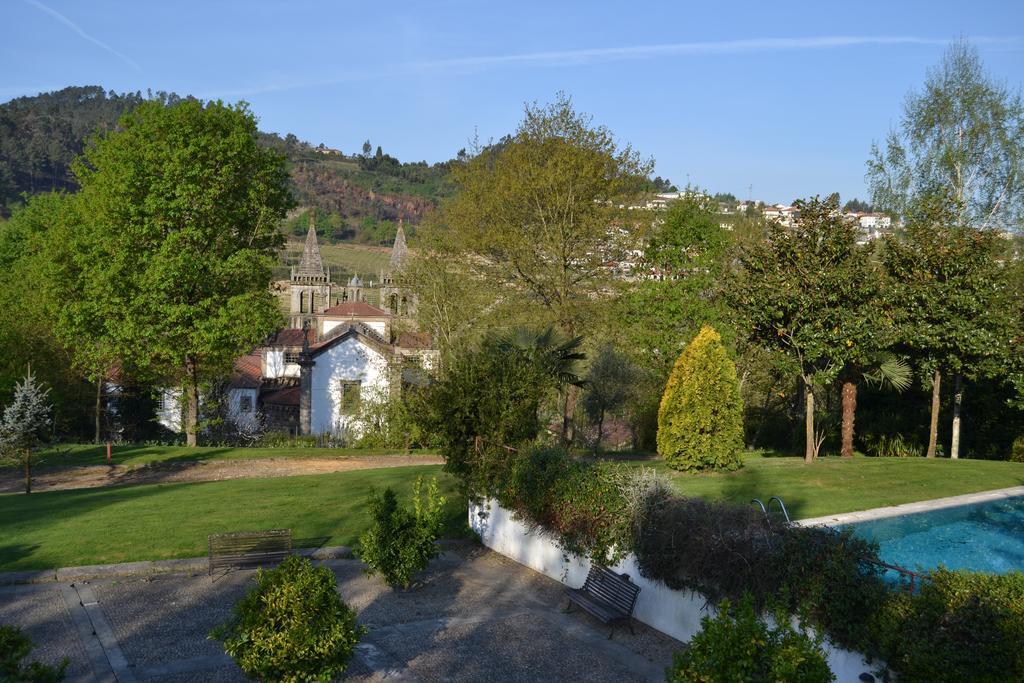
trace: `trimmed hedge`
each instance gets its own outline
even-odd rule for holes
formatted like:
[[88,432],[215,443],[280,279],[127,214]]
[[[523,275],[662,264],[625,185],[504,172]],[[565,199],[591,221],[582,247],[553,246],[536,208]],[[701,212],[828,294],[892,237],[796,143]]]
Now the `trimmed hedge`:
[[729,358],[718,333],[706,325],[680,355],[666,384],[658,415],[657,450],[669,466],[678,470],[736,470],[742,466],[740,455],[743,449],[743,406],[735,366]]

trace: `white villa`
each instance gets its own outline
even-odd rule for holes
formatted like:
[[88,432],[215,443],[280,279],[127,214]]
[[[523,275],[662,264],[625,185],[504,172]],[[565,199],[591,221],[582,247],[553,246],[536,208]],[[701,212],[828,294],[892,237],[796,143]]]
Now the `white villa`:
[[[300,265],[291,271],[289,327],[269,337],[258,349],[236,360],[228,390],[229,414],[238,425],[262,415],[267,429],[305,435],[340,435],[358,433],[360,409],[368,402],[384,402],[401,390],[404,383],[421,381],[422,373],[435,365],[437,352],[430,348],[429,336],[411,330],[399,313],[414,308],[414,302],[395,283],[394,276],[407,256],[404,233],[399,229],[388,270],[382,273],[381,298],[395,304],[396,313],[366,303],[362,283],[350,284],[334,299],[333,286],[323,266],[315,230],[311,224]],[[180,390],[168,390],[159,416],[160,422],[173,431],[181,431]]]

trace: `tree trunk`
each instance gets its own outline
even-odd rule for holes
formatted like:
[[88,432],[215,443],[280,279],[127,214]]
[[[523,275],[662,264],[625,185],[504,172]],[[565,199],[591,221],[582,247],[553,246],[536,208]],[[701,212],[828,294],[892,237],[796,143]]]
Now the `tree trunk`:
[[958,459],[959,451],[962,399],[964,390],[961,375],[957,373],[954,378],[954,391],[953,412],[952,431],[950,451],[950,459]]
[[99,444],[101,441],[102,398],[103,381],[101,378],[97,383],[97,388],[95,402],[95,430],[94,443]]
[[601,448],[603,433],[603,423],[605,414],[605,410],[601,409],[597,425],[597,429],[596,446],[595,450],[599,451]]
[[814,397],[811,384],[805,378],[804,382],[805,396],[805,436],[806,440],[805,455],[805,463],[813,463],[815,452],[814,409]]
[[842,398],[841,457],[852,457],[854,446],[854,425],[857,400],[857,386],[855,382],[849,381],[844,381],[842,385]]
[[926,457],[930,458],[934,458],[936,454],[938,423],[938,418],[941,405],[940,399],[941,375],[940,369],[936,368],[934,372],[933,381],[930,423],[930,429],[928,447]]
[[561,435],[563,446],[569,447],[574,439],[574,427],[572,417],[574,412],[578,394],[578,388],[570,384],[566,389],[563,413],[563,422]]
[[25,452],[23,455],[24,460],[25,482],[25,494],[31,494],[31,456],[29,452]]
[[186,441],[187,446],[192,447],[197,446],[198,402],[198,385],[196,365],[194,359],[189,358],[186,362],[186,392],[187,396],[185,421]]

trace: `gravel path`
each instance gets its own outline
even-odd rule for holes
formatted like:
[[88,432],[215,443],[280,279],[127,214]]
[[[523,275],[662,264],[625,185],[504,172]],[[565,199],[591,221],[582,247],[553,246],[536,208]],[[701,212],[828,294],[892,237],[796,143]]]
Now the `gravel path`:
[[[330,560],[322,563],[334,571],[339,591],[369,630],[359,645],[346,677],[360,681],[441,681],[507,683],[572,680],[602,682],[663,680],[664,670],[680,643],[640,623],[635,624],[635,633],[619,627],[610,641],[608,628],[579,610],[566,614],[563,587],[559,583],[481,547],[466,543],[444,553],[409,591],[391,591],[377,578],[365,576],[362,564],[354,560]],[[251,587],[253,573],[237,571],[212,580],[205,575],[175,574],[124,577],[71,584],[0,587],[0,619],[28,629],[39,647],[33,655],[50,663],[65,655],[71,659],[69,681],[242,681],[246,680],[216,642],[206,639],[210,628],[228,618],[235,603]]]
[[[265,478],[404,466],[443,464],[443,457],[427,455],[388,455],[384,456],[343,456],[331,458],[271,458],[192,461],[168,463],[156,463],[142,466],[94,465],[41,470],[33,476],[33,491],[62,490],[134,484],[211,481],[246,478]],[[25,490],[22,474],[9,470],[0,471],[0,493],[15,493]]]

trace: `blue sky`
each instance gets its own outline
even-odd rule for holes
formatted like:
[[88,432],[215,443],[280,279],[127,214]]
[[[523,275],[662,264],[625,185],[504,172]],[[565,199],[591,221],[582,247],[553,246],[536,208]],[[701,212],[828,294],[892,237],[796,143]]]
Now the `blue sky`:
[[401,159],[436,161],[451,157],[473,137],[496,138],[516,128],[525,101],[550,101],[560,89],[573,97],[577,107],[658,162],[656,172],[682,185],[688,182],[745,197],[752,184],[754,198],[787,202],[799,196],[838,191],[845,197],[864,196],[864,164],[870,145],[898,122],[905,93],[922,82],[928,67],[937,63],[948,42],[962,35],[975,42],[990,73],[1018,91],[1024,80],[1024,1],[962,2],[665,2],[381,2],[369,3],[294,1],[127,2],[68,0],[0,0],[0,100],[71,85],[97,84],[116,91],[154,89],[250,103],[264,128],[352,152],[367,138]]

